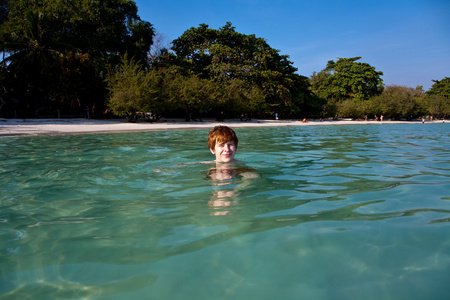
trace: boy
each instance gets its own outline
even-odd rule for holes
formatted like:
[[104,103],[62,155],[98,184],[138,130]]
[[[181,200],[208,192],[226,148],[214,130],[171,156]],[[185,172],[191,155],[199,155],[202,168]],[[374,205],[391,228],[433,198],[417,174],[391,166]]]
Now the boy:
[[208,139],[208,143],[211,153],[216,156],[215,163],[225,163],[237,161],[234,158],[237,149],[238,143],[238,139],[234,131],[230,128],[226,126],[217,126],[209,132]]
[[[234,158],[238,144],[238,139],[234,131],[230,128],[226,126],[217,126],[209,132],[208,139],[208,143],[211,153],[215,155],[215,168],[211,168],[208,173],[207,178],[212,180],[215,186],[221,187],[215,190],[209,202],[210,207],[215,210],[212,215],[226,215],[232,212],[229,210],[222,210],[230,208],[228,207],[238,203],[236,197],[240,195],[240,190],[244,189],[250,182],[242,182],[236,186],[232,185],[227,188],[228,185],[237,182],[233,178],[238,177],[243,179],[258,178],[258,175],[251,169],[247,167],[240,162]],[[238,164],[234,164],[234,162],[239,162]]]
[[[234,158],[238,144],[238,139],[234,131],[230,128],[226,126],[217,126],[211,130],[208,136],[208,143],[211,153],[216,156],[216,167],[210,170],[207,177],[211,179],[220,181],[232,179],[236,176],[239,176],[243,178],[258,178],[259,176],[255,173],[253,169],[247,167]],[[237,162],[239,164],[233,164],[233,162]]]

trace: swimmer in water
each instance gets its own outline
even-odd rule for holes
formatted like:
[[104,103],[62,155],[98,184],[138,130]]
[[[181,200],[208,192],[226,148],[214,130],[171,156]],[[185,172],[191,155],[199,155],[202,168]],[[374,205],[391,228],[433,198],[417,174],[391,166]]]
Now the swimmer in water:
[[208,145],[212,154],[214,154],[216,158],[215,161],[217,163],[226,163],[236,161],[234,158],[237,149],[238,143],[238,139],[234,131],[230,128],[226,126],[217,126],[209,132],[208,139]]
[[227,180],[239,175],[246,178],[254,178],[258,177],[250,168],[240,165],[232,164],[239,161],[234,158],[237,150],[239,140],[234,130],[226,126],[217,126],[209,132],[208,139],[208,145],[211,153],[215,155],[216,159],[214,161],[216,164],[216,168],[211,169],[208,176],[209,178],[219,180]]
[[[240,179],[258,178],[259,176],[255,171],[234,158],[237,150],[238,143],[238,139],[234,130],[226,126],[217,126],[209,132],[208,139],[208,145],[211,153],[215,155],[215,167],[210,169],[206,177],[213,182],[213,186],[217,187],[214,192],[209,202],[210,207],[214,210],[213,215],[225,215],[231,212],[228,210],[222,210],[226,207],[237,204],[237,197],[241,192],[251,182],[239,180]],[[231,183],[237,183],[237,185]]]

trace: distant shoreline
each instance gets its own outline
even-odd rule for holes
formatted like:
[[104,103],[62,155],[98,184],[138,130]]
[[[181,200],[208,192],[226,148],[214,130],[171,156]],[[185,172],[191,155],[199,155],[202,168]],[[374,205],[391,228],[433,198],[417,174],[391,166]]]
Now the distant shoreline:
[[[220,125],[225,125],[234,128],[259,127],[277,127],[300,126],[352,125],[370,125],[393,124],[421,124],[422,120],[404,121],[364,121],[342,120],[322,121],[316,120],[304,122],[297,120],[270,120],[254,119],[246,121],[242,121],[238,119],[228,119],[224,121],[209,120],[186,122],[184,120],[174,119],[160,120],[156,122],[149,122],[142,120],[136,123],[130,123],[126,120],[122,119],[60,119],[0,119],[0,137],[8,137],[42,135],[86,134],[122,132],[134,132],[157,131],[191,129],[211,129],[215,126]],[[442,123],[444,120],[436,120],[432,122],[428,119],[424,124],[438,123]]]

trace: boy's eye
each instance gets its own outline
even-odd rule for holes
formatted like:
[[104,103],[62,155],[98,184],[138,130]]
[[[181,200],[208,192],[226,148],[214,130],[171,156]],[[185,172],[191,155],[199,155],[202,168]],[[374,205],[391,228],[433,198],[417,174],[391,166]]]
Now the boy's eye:
[[217,146],[222,148],[228,145],[233,146],[234,144],[234,142],[229,142],[225,143],[218,143]]

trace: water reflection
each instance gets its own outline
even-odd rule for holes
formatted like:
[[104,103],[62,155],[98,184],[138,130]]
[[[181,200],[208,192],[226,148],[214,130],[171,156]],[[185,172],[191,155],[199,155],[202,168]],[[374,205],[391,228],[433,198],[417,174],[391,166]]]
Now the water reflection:
[[250,180],[259,178],[258,173],[253,169],[248,167],[241,163],[232,162],[234,163],[215,163],[215,166],[209,170],[207,177],[211,182],[213,187],[214,187],[212,196],[208,204],[213,210],[212,215],[227,215],[231,213],[231,211],[226,209],[227,207],[238,204],[236,197],[240,195],[240,191],[252,184]]

